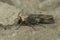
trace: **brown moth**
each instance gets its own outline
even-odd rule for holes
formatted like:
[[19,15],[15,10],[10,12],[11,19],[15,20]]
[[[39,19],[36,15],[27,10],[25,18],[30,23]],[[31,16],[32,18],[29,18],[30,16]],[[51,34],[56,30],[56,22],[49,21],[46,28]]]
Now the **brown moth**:
[[[27,25],[31,25],[42,24],[50,24],[55,23],[54,18],[52,15],[38,14],[30,14],[23,17],[19,14],[24,11],[23,10],[23,8],[20,13],[19,11],[18,18],[17,17],[18,21],[17,24]],[[19,17],[19,15],[20,15],[20,16]]]
[[51,24],[55,22],[54,19],[55,18],[51,15],[47,15],[41,14],[32,14],[28,15],[27,19],[26,17],[24,21],[26,25],[27,24],[28,26],[28,24],[31,25],[42,24]]

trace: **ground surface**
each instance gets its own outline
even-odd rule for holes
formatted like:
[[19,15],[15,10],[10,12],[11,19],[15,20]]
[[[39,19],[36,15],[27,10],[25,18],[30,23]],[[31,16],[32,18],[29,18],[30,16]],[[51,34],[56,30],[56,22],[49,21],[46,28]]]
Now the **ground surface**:
[[[55,22],[54,24],[41,24],[41,25],[35,25],[35,26],[33,26],[35,28],[35,30],[32,28],[28,26],[16,26],[16,25],[10,26],[9,25],[7,26],[7,30],[5,30],[3,29],[3,26],[0,26],[0,40],[60,40],[60,1],[59,0],[0,0],[3,3],[3,5],[0,5],[1,7],[6,6],[5,4],[8,4],[9,6],[13,6],[11,10],[15,8],[17,8],[15,11],[18,9],[19,10],[23,9],[23,11],[21,12],[21,15],[23,15],[23,17],[26,16],[27,13],[27,15],[33,13],[33,14],[40,14],[41,13],[41,14],[49,14],[54,16]],[[12,29],[8,28],[11,27]],[[4,7],[4,8],[7,8],[7,7]],[[8,9],[11,9],[8,7]],[[0,15],[1,15],[1,12],[0,12]],[[2,11],[3,14],[4,12]],[[6,14],[7,12],[4,13]],[[4,16],[0,17],[1,18]],[[1,8],[3,10],[3,8]],[[10,15],[13,16],[13,15]],[[1,4],[1,3],[0,3]],[[6,10],[5,10],[6,11]],[[10,12],[9,12],[10,13]],[[8,21],[7,21],[8,22]],[[18,28],[19,27],[19,28]],[[18,28],[18,29],[17,28]]]

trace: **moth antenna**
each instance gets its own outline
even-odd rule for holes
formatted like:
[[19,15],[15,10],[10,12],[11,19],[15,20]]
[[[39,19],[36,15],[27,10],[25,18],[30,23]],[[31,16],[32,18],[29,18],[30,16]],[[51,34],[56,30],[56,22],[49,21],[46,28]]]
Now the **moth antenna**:
[[22,15],[19,13],[23,12],[23,8],[18,14],[18,17]]

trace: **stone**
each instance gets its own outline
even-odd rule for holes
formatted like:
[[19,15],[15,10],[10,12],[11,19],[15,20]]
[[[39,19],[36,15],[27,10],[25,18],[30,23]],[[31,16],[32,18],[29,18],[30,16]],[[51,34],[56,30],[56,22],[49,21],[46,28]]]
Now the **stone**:
[[19,11],[20,10],[15,7],[5,3],[0,2],[0,24],[7,25],[11,25],[16,21],[14,21],[17,17],[19,12]]

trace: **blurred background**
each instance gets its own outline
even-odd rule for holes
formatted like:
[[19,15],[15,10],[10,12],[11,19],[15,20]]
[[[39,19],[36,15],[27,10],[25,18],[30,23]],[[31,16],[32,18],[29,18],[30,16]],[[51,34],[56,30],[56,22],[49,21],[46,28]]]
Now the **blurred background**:
[[[60,0],[0,0],[0,23],[5,24],[5,25],[15,23],[13,21],[15,20],[19,12],[21,11],[21,15],[26,15],[22,17],[24,17],[28,15],[29,14],[49,14],[54,16],[55,23],[53,24],[42,24],[42,26],[40,25],[32,26],[37,30],[35,30],[32,28],[28,26],[21,26],[18,30],[14,30],[20,26],[13,25],[15,26],[7,26],[8,29],[6,30],[3,29],[3,26],[0,26],[0,40],[60,40]],[[20,10],[24,9],[23,10],[23,11]],[[12,27],[12,29],[9,28]],[[7,17],[7,15],[8,15],[8,16]]]

